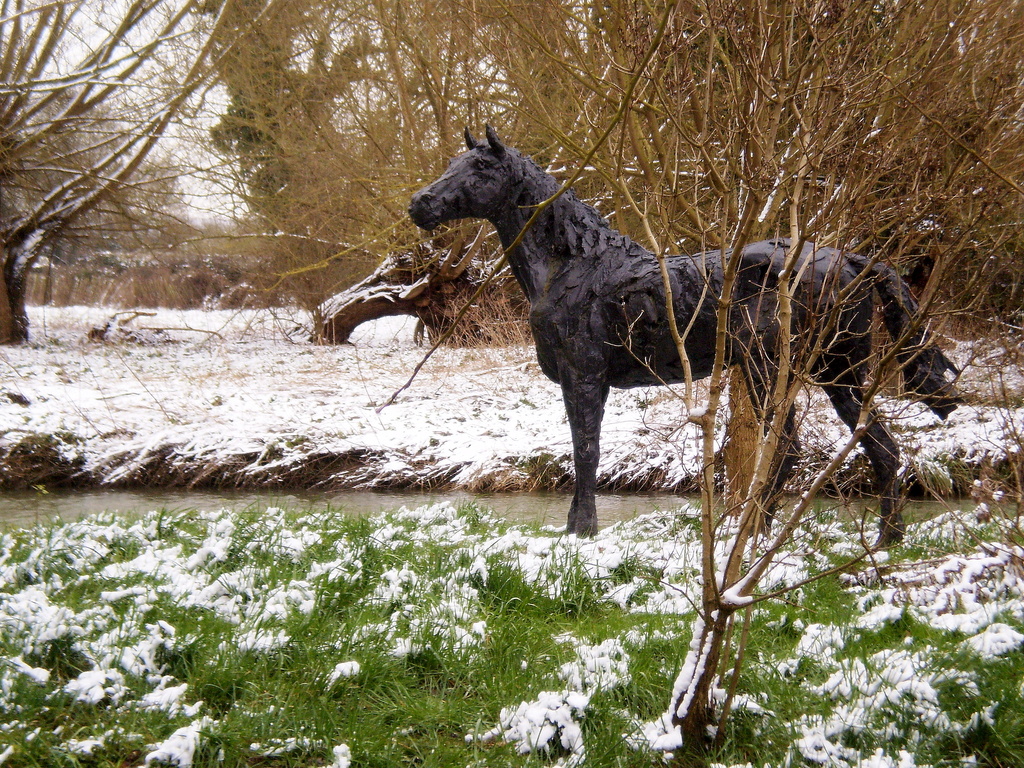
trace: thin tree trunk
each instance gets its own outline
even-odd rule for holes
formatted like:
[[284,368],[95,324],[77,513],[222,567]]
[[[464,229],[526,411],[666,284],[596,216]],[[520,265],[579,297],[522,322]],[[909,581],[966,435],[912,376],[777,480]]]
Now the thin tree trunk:
[[0,270],[0,344],[19,344],[28,340],[28,320],[25,305],[26,297],[24,275],[12,275],[7,268]]
[[[711,694],[717,675],[733,609],[722,601],[713,585],[705,584],[702,615],[694,624],[694,633],[686,660],[676,681],[672,702],[672,722],[681,728],[685,751],[701,752],[707,745],[710,735],[709,728],[715,724],[715,712]],[[760,430],[745,378],[737,365],[730,370],[729,391],[730,410],[726,443],[723,449],[727,487],[725,495],[727,514],[740,515],[749,501],[747,497],[754,475]],[[752,531],[748,525],[737,533],[739,540],[735,545],[743,549]],[[732,572],[725,572],[725,583],[733,583],[738,575],[738,561],[734,558]]]
[[14,323],[7,288],[7,283],[2,270],[0,270],[0,344],[9,344],[14,343]]
[[731,612],[705,605],[704,616],[694,621],[694,633],[684,665],[675,683],[672,701],[672,722],[681,728],[684,751],[699,753],[707,747],[710,736],[709,727],[713,725],[715,714],[711,694],[729,626]]
[[724,465],[727,489],[726,493],[727,509],[737,514],[745,500],[753,478],[759,441],[759,431],[758,422],[745,378],[739,366],[735,366],[730,369],[729,392],[729,402],[730,410],[726,441],[723,450]]

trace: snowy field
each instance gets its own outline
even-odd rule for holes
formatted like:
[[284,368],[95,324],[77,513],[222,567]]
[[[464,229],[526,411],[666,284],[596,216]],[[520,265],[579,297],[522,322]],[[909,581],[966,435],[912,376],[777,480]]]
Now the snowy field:
[[[155,512],[135,520],[108,516],[0,536],[0,766],[348,767],[353,766],[658,766],[682,746],[679,732],[664,715],[700,600],[700,524],[691,508],[612,525],[591,541],[501,522],[477,507],[439,504],[356,520],[336,513],[285,514],[282,510]],[[799,533],[760,585],[765,592],[792,586],[782,599],[758,604],[750,615],[745,667],[723,743],[710,764],[719,768],[968,768],[1017,766],[1024,757],[1023,549],[994,524],[964,526],[969,510],[910,526],[914,548],[862,562],[841,576],[833,569],[858,554],[855,538],[835,516]]]
[[[439,504],[356,518],[329,511],[195,509],[127,518],[108,515],[0,535],[0,764],[5,768],[52,766],[384,766],[661,765],[681,736],[663,716],[686,649],[700,593],[699,524],[690,508],[614,524],[589,541],[501,521],[474,505]],[[132,323],[134,337],[100,344],[85,337],[110,311],[75,308],[32,312],[33,343],[0,350],[0,447],[9,459],[0,472],[24,471],[38,453],[92,484],[363,487],[450,485],[474,489],[529,488],[565,478],[571,446],[558,389],[540,375],[530,348],[441,350],[395,404],[378,411],[421,359],[408,323],[386,322],[364,327],[350,347],[318,347],[293,337],[295,318],[248,312],[159,312]],[[849,522],[828,514],[806,523],[761,585],[762,591],[801,586],[752,608],[745,664],[722,747],[711,764],[739,768],[967,768],[1024,765],[1024,552],[1020,524],[965,500],[956,511],[910,526],[906,546],[849,566],[864,553]],[[939,482],[958,465],[995,466],[1019,447],[1024,425],[1021,371],[1011,351],[959,345],[969,403],[943,424],[916,404],[884,402],[909,467]],[[664,389],[612,393],[605,425],[602,476],[607,485],[677,488],[689,483],[696,469],[697,434],[679,426],[681,407]],[[845,433],[817,394],[803,403],[802,437],[811,462],[826,454]]]
[[[547,488],[571,478],[571,442],[558,388],[541,375],[531,348],[440,350],[408,389],[391,406],[378,410],[407,379],[425,350],[414,345],[412,321],[397,317],[362,326],[346,347],[314,346],[295,333],[296,319],[265,311],[158,311],[124,326],[134,334],[105,344],[87,340],[88,329],[103,326],[113,312],[103,308],[32,308],[30,345],[0,348],[0,450],[10,456],[49,450],[49,465],[39,468],[26,461],[0,468],[0,487],[58,484],[72,476],[76,485],[343,488],[455,488],[483,491]],[[966,367],[965,386],[973,404],[959,408],[945,424],[917,404],[894,400],[883,403],[909,466],[941,487],[953,464],[998,464],[1019,447],[1024,425],[1024,382],[1015,357],[1001,349],[978,350],[962,343],[953,354]],[[604,424],[600,479],[606,488],[677,490],[690,488],[698,468],[699,440],[695,426],[681,426],[682,403],[664,388],[612,392]],[[801,434],[808,462],[821,461],[846,433],[819,392],[803,403]]]

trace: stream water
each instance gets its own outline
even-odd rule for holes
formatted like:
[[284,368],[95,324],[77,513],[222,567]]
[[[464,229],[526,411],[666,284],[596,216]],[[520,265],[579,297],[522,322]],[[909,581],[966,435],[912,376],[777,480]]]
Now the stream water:
[[[346,491],[329,494],[269,492],[211,492],[184,490],[137,491],[94,490],[88,491],[13,492],[0,495],[0,527],[25,527],[56,518],[67,521],[95,512],[145,513],[152,510],[244,508],[256,505],[300,509],[340,508],[354,515],[372,514],[402,506],[413,507],[440,501],[459,503],[474,500],[508,520],[551,525],[564,525],[571,496],[560,493],[473,494],[466,492],[404,492]],[[698,501],[698,497],[667,494],[624,494],[602,493],[597,496],[598,520],[602,527],[655,510],[672,510]],[[910,520],[925,518],[957,505],[957,500],[943,501],[910,501],[905,512]],[[857,516],[864,511],[874,515],[873,499],[864,499],[847,505],[851,514]],[[817,503],[823,506],[838,504],[835,500],[823,499]]]

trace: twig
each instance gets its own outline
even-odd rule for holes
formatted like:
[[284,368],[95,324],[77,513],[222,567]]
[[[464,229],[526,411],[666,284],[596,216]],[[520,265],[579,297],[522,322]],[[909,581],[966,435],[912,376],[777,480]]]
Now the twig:
[[124,356],[114,347],[115,352],[125,367],[145,391],[154,402],[170,423],[174,423],[177,421],[166,409],[160,399],[156,397],[146,384],[128,363]]
[[212,330],[198,328],[182,327],[164,327],[142,326],[137,330],[172,332],[203,333],[216,337],[223,340],[223,336],[219,332]]

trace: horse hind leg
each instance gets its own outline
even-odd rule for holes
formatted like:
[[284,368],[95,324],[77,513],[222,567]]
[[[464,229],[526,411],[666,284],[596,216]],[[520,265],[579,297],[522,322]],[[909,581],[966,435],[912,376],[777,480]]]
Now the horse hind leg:
[[[874,547],[881,548],[892,546],[902,541],[905,534],[905,524],[898,503],[897,488],[898,484],[899,452],[898,446],[880,420],[876,411],[872,409],[868,412],[867,429],[860,438],[860,442],[868,458],[875,476],[880,505],[880,530]],[[858,389],[851,386],[829,385],[824,388],[838,415],[851,431],[855,431],[860,417],[862,400]]]

